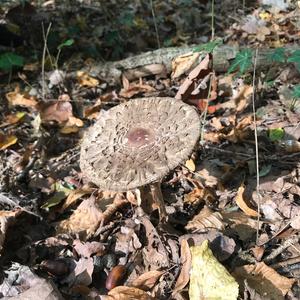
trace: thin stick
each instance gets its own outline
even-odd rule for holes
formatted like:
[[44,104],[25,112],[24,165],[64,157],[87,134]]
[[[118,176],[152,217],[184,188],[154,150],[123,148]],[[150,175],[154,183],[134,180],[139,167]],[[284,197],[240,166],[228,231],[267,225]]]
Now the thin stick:
[[214,0],[212,0],[211,9],[211,40],[213,40],[215,35],[214,18],[215,20],[214,9]]
[[51,27],[52,23],[50,23],[47,29],[46,35],[44,29],[44,24],[42,23],[43,36],[44,42],[43,52],[42,61],[42,99],[45,100],[45,59],[47,48],[47,41],[48,37]]
[[259,173],[259,159],[258,140],[257,129],[256,118],[255,97],[255,88],[256,70],[256,66],[258,53],[258,49],[256,49],[255,54],[254,60],[253,81],[252,85],[253,85],[252,103],[253,115],[254,126],[255,146],[256,166],[256,190],[258,198],[258,204],[257,202],[258,207],[257,209],[258,213],[257,220],[256,240],[256,244],[258,244],[259,234],[260,215],[261,205],[261,197],[259,189],[260,184]]
[[157,23],[156,19],[155,12],[153,4],[153,0],[150,0],[151,9],[154,25],[155,27],[156,37],[158,48],[161,48],[159,37]]

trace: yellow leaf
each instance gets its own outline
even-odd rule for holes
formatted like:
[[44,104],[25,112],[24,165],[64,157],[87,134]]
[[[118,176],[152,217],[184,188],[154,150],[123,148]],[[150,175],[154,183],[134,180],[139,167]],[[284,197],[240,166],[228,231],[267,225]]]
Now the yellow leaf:
[[0,133],[0,150],[3,150],[16,143],[18,139],[17,138],[16,136],[12,135],[6,136]]
[[194,172],[196,168],[195,165],[194,161],[191,159],[190,159],[186,161],[185,165],[190,171]]
[[208,241],[206,240],[199,246],[191,247],[192,259],[192,266],[190,278],[189,296],[191,300],[212,300],[210,299],[219,300],[235,300],[238,298],[239,290],[239,285],[223,265],[219,263],[208,246]]
[[80,71],[77,72],[77,77],[78,81],[81,86],[94,87],[98,86],[99,85],[99,81],[96,79],[90,76],[87,73]]

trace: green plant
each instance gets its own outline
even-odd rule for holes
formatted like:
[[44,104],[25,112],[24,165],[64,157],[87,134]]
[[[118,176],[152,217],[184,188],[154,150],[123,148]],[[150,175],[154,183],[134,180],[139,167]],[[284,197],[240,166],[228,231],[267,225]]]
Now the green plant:
[[290,105],[290,109],[293,111],[294,111],[298,100],[300,99],[300,84],[299,84],[295,86],[294,86],[292,94],[292,100]]
[[252,64],[252,58],[253,54],[251,49],[244,49],[237,54],[227,72],[227,73],[231,73],[235,71],[239,70],[238,76],[242,75],[246,73],[246,71],[248,71]]
[[65,41],[58,46],[57,49],[58,50],[55,61],[55,66],[58,70],[58,62],[62,49],[66,47],[72,46],[74,43],[74,39],[69,39]]
[[282,48],[277,48],[273,51],[270,52],[267,57],[272,63],[284,63],[286,61],[285,50],[285,49],[281,47]]
[[204,44],[198,46],[193,49],[193,52],[201,52],[212,53],[216,47],[217,47],[223,44],[223,43],[222,39],[217,39],[215,40],[214,40]]
[[7,52],[0,55],[0,69],[6,71],[12,71],[13,67],[22,67],[24,64],[24,59],[23,57],[11,52]]

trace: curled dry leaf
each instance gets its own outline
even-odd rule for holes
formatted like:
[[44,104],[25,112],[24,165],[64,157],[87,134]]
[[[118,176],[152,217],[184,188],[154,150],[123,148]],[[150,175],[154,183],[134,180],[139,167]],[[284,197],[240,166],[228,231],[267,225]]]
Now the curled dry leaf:
[[245,214],[249,216],[256,217],[258,216],[258,213],[247,204],[245,199],[244,198],[244,194],[245,188],[243,185],[238,188],[237,195],[235,199],[236,202],[239,207]]
[[222,264],[219,263],[208,246],[208,242],[206,239],[201,246],[191,247],[192,259],[192,266],[190,278],[190,283],[189,292],[190,300],[209,299],[237,300],[239,291],[239,285]]
[[199,82],[200,80],[205,78],[211,71],[210,65],[211,59],[211,55],[207,54],[204,59],[200,62],[200,64],[191,71],[186,79],[180,87],[175,97],[176,99],[185,101],[185,100],[189,99],[193,91],[199,86]]
[[63,128],[60,129],[60,132],[64,134],[74,133],[78,132],[81,127],[83,127],[84,124],[82,120],[73,116],[71,116],[66,123]]
[[186,161],[185,165],[190,171],[194,172],[196,168],[195,165],[194,161],[192,160],[194,159],[190,159]]
[[172,62],[172,72],[171,76],[173,79],[177,78],[182,75],[190,71],[190,70],[197,61],[200,55],[200,52],[190,52],[183,55],[181,55],[175,58]]
[[190,279],[190,273],[192,260],[191,253],[188,242],[184,239],[182,239],[181,244],[181,258],[180,256],[181,263],[181,270],[176,282],[172,295],[173,297],[185,287],[188,283]]
[[121,286],[117,287],[116,287],[110,291],[109,290],[108,296],[113,297],[108,299],[115,300],[155,300],[155,298],[154,298],[149,295],[144,291],[140,289],[134,287]]
[[83,201],[68,219],[61,221],[58,225],[58,232],[64,233],[75,234],[80,234],[83,240],[88,237],[92,235],[98,227],[102,219],[103,215],[102,211],[98,208],[95,197],[91,197],[88,199]]
[[213,228],[221,230],[224,230],[225,226],[224,226],[222,214],[218,212],[214,212],[206,206],[200,211],[200,213],[193,217],[193,219],[186,224],[186,229],[195,231],[204,229],[209,228]]
[[14,135],[5,135],[0,133],[0,150],[3,150],[11,146],[12,145],[13,145],[17,142],[18,138]]
[[143,290],[147,290],[145,291],[152,289],[158,280],[164,273],[164,271],[154,270],[145,273],[141,275],[133,281],[130,285],[131,286],[142,289]]
[[255,289],[261,296],[265,296],[269,299],[283,300],[285,296],[292,286],[296,279],[290,279],[280,275],[273,269],[262,262],[255,265],[246,265],[239,267],[234,270],[233,275],[240,283],[243,288],[243,281],[246,279],[250,287]]
[[87,187],[83,186],[85,187],[79,189],[73,190],[68,194],[68,196],[61,209],[61,211],[63,211],[75,203],[76,203],[77,200],[86,195],[89,195],[93,193],[94,189],[92,188]]
[[5,95],[9,103],[9,105],[16,106],[21,106],[31,108],[35,108],[35,107],[37,104],[37,102],[34,97],[23,94],[20,92],[20,88],[17,86],[13,92],[10,92]]
[[99,242],[95,241],[89,242],[84,243],[77,239],[73,241],[73,247],[79,256],[87,258],[92,256],[92,255],[96,254],[99,256],[103,255],[105,252],[105,248],[103,244]]

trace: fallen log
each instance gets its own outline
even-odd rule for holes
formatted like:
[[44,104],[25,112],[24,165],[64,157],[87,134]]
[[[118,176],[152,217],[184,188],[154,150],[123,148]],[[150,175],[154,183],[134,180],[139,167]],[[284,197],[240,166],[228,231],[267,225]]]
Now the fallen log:
[[[172,64],[171,66],[172,60],[178,56],[191,52],[195,49],[195,46],[186,46],[182,47],[177,47],[163,48],[156,50],[147,52],[115,62],[100,63],[86,68],[83,70],[93,76],[101,78],[107,81],[120,82],[122,75],[125,75],[128,80],[133,80],[150,75],[162,74],[162,72],[171,73]],[[214,61],[214,70],[218,73],[222,73],[227,71],[230,65],[230,63],[236,56],[241,49],[231,46],[223,45],[216,48],[213,53]],[[257,62],[256,64],[258,70],[266,70],[273,64],[268,57],[275,49],[258,48]],[[291,45],[284,48],[289,55],[293,51],[300,48],[298,45]],[[255,52],[253,49],[253,57]]]

